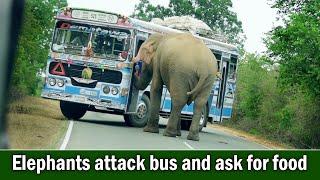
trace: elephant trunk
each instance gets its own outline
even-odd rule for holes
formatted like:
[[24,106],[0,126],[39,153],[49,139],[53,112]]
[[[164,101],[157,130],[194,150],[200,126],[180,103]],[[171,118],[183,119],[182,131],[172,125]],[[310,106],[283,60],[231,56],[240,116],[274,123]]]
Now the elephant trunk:
[[141,74],[137,74],[137,73],[133,76],[135,76],[134,80],[134,84],[137,89],[142,90],[146,89],[150,82],[151,82],[153,71],[152,72],[152,67],[150,65],[146,65],[144,64],[142,68],[142,70]]
[[141,57],[140,53],[140,50],[139,50],[137,55],[136,56],[132,58],[132,63],[136,63],[141,59],[140,55]]
[[150,80],[149,82],[146,80],[142,78],[136,77],[135,76],[135,80],[134,84],[137,89],[142,90],[146,89],[149,84]]

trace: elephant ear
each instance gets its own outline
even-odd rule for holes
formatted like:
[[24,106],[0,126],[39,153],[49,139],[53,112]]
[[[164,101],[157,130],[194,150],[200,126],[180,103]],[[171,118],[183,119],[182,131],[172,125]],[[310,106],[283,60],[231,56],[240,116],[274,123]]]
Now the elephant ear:
[[154,49],[153,44],[152,42],[148,42],[141,47],[142,48],[141,50],[142,54],[141,56],[141,60],[147,64],[150,64],[152,59],[153,59],[155,53]]

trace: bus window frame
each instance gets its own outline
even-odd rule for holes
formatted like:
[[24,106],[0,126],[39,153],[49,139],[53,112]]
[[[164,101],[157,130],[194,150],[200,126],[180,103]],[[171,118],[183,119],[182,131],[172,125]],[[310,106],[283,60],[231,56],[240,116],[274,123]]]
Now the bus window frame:
[[[133,33],[132,28],[126,28],[112,25],[108,24],[100,24],[84,21],[79,21],[64,19],[56,19],[55,25],[52,36],[50,44],[50,51],[55,53],[70,54],[72,55],[85,57],[85,55],[78,54],[74,54],[62,52],[60,52],[53,50],[53,45],[57,35],[57,26],[59,22],[63,23],[67,23],[79,25],[83,25],[85,26],[97,28],[98,27],[102,28],[115,29],[122,31],[124,31],[129,34],[128,38],[130,39],[129,47],[129,51],[132,41],[132,39],[131,38],[134,32]],[[90,41],[92,40],[93,32],[90,32]],[[110,58],[98,57],[94,57],[93,58],[104,59],[108,59]],[[111,59],[114,60],[116,59]],[[119,61],[121,60],[116,60]],[[80,30],[79,32],[81,32]],[[123,61],[125,61],[124,59]]]

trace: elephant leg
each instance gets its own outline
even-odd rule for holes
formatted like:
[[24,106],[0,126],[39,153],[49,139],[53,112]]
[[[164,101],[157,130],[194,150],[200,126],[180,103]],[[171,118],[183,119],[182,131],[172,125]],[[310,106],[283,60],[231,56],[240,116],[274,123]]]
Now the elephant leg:
[[147,124],[143,130],[146,132],[157,133],[159,133],[159,113],[161,100],[163,85],[160,79],[153,78],[153,81],[152,81],[150,93],[151,99],[150,119],[148,120]]
[[[181,136],[181,118],[180,118],[177,123],[178,123],[177,126],[177,136]],[[172,109],[171,108],[171,110],[172,110]]]
[[[165,136],[172,137],[176,137],[178,134],[178,126],[181,114],[181,111],[184,105],[178,104],[178,105],[173,102],[172,105],[173,106],[171,111],[170,115],[165,131],[163,135]],[[180,133],[181,135],[181,132]]]
[[177,130],[177,136],[181,136],[181,117],[178,121]]
[[183,73],[182,76],[179,72],[177,73],[176,71],[173,70],[167,74],[171,74],[171,78],[169,84],[169,89],[172,102],[171,107],[171,111],[170,115],[164,134],[164,136],[174,137],[179,136],[181,136],[181,112],[183,108],[186,104],[188,99],[187,92],[187,83],[184,81],[185,77]]
[[192,121],[187,138],[188,140],[199,141],[199,126],[200,120],[202,113],[202,108],[206,105],[208,96],[209,96],[210,90],[210,89],[206,90],[205,90],[198,94],[194,102],[193,116]]

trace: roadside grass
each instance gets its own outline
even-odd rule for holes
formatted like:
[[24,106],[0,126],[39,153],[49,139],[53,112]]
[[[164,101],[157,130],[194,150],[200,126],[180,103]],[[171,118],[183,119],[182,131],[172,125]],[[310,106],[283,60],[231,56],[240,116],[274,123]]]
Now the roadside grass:
[[62,139],[67,129],[68,123],[60,112],[59,107],[58,101],[47,100],[39,97],[33,97],[27,96],[25,97],[13,102],[8,105],[8,112],[7,116],[8,120],[8,129],[9,145],[11,149],[57,149],[61,143],[61,139]]
[[222,125],[216,124],[208,124],[209,127],[214,129],[222,131],[232,135],[240,137],[245,139],[262,145],[270,149],[277,150],[284,150],[289,149],[293,149],[295,148],[287,144],[272,140],[271,140],[267,137],[265,137],[260,134],[255,132],[245,131],[237,128],[233,126],[231,126],[227,124],[220,124]]

